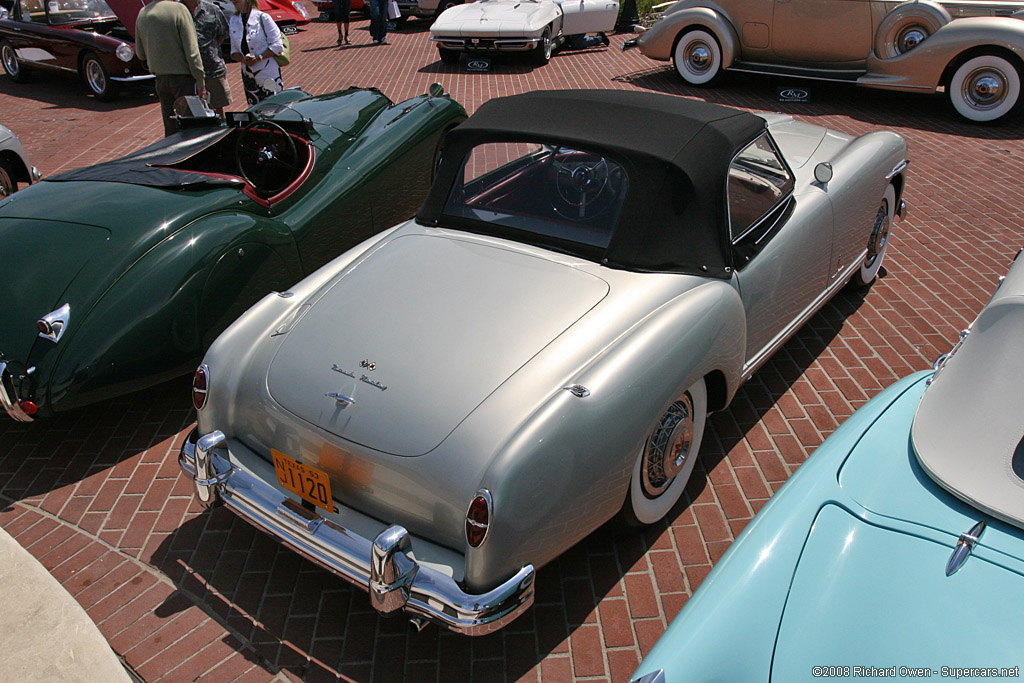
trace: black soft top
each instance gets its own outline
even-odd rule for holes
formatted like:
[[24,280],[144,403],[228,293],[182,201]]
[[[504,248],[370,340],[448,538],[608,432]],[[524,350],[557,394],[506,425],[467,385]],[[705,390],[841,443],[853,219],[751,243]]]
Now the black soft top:
[[692,273],[727,278],[730,256],[725,195],[729,167],[734,155],[765,130],[766,120],[746,112],[676,96],[620,90],[564,90],[540,91],[489,100],[446,137],[437,179],[416,218],[429,225],[445,226],[443,211],[450,190],[470,149],[486,142],[537,142],[577,148],[610,156],[625,167],[630,177],[629,195],[602,263],[627,270]]

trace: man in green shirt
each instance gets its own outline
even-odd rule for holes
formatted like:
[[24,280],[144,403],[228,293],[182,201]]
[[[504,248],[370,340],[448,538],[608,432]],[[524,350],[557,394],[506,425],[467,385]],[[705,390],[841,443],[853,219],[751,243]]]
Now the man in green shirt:
[[151,73],[155,75],[156,90],[160,103],[166,137],[176,131],[173,107],[175,99],[185,95],[198,95],[205,98],[205,75],[192,16],[188,8],[174,0],[157,0],[141,9],[136,22],[136,52],[139,58],[145,61]]

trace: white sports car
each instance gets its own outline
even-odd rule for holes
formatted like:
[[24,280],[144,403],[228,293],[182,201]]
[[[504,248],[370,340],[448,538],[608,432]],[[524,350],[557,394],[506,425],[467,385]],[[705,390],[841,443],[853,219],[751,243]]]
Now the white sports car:
[[541,65],[548,63],[553,51],[574,36],[611,31],[615,25],[619,8],[619,0],[480,0],[472,3],[455,6],[443,11],[431,27],[432,39],[437,44],[441,60],[446,63],[457,63],[461,53],[529,52],[534,63]]

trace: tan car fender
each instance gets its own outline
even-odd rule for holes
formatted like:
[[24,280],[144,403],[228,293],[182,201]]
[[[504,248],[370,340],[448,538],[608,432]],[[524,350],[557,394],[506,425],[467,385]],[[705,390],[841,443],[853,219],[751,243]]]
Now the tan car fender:
[[945,8],[929,0],[915,0],[899,4],[880,22],[874,41],[874,54],[881,59],[890,59],[910,50],[913,46],[926,39],[952,20],[951,16]]
[[718,41],[722,56],[722,68],[729,68],[740,53],[740,41],[735,29],[725,16],[710,7],[689,7],[677,10],[670,8],[660,20],[639,37],[637,44],[643,54],[650,58],[663,61],[670,60],[678,38],[688,29],[702,28],[711,32]]
[[1024,22],[1010,17],[971,17],[951,21],[910,51],[889,59],[882,59],[873,53],[868,57],[865,75],[858,79],[859,84],[878,88],[922,92],[933,92],[948,79],[954,69],[967,55],[992,54],[1014,57],[1019,71],[1024,65]]

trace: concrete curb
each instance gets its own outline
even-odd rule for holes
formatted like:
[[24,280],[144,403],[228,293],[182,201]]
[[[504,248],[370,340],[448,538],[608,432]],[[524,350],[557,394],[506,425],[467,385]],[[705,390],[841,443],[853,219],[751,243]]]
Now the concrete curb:
[[0,629],[3,645],[2,667],[4,679],[26,683],[34,681],[60,683],[103,681],[113,683],[131,683],[131,679],[99,630],[81,606],[39,562],[4,530],[0,528]]

